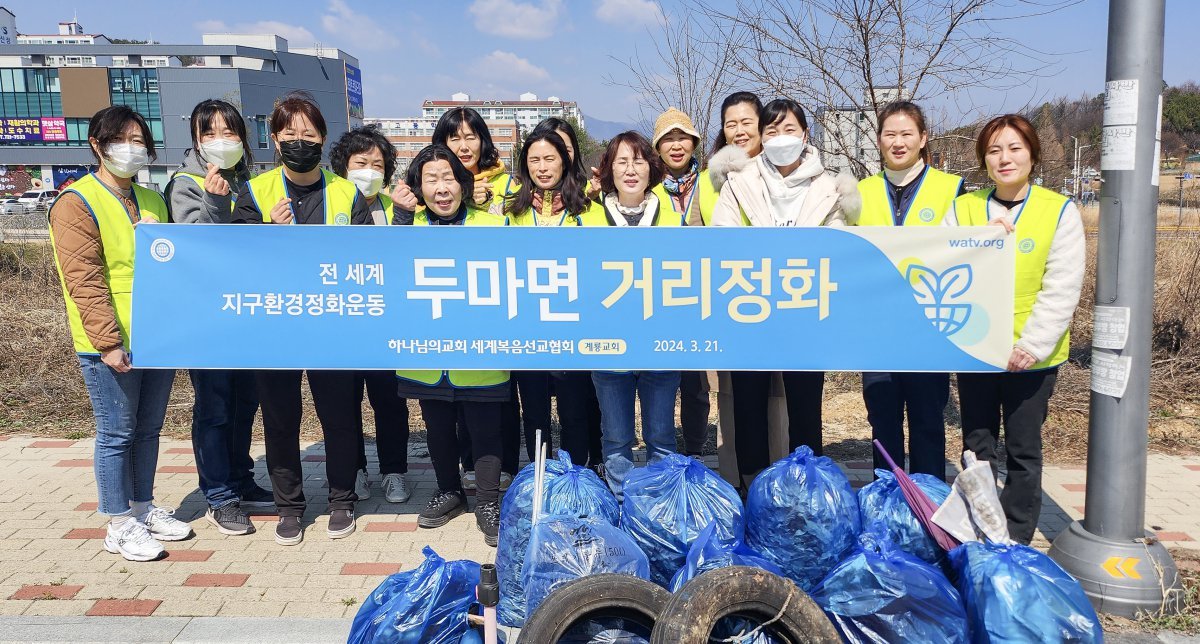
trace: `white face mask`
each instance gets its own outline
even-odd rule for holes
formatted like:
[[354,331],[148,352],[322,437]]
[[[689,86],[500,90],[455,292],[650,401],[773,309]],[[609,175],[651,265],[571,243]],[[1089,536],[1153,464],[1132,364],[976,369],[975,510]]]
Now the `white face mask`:
[[109,145],[105,150],[102,161],[105,167],[114,175],[121,178],[130,178],[134,176],[149,163],[149,159],[147,149],[144,145],[125,143]]
[[244,156],[244,149],[241,142],[223,138],[219,138],[208,142],[201,143],[199,147],[202,158],[208,163],[212,163],[220,169],[225,170],[235,167]]
[[771,163],[776,166],[787,166],[798,161],[806,146],[805,139],[792,135],[783,134],[764,141],[762,145],[764,154]]
[[384,177],[383,173],[370,168],[362,168],[348,171],[347,178],[355,184],[365,197],[374,197],[382,188]]

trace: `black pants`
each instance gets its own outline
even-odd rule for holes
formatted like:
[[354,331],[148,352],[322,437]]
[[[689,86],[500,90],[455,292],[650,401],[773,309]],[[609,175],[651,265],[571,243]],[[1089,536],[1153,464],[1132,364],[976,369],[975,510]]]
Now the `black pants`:
[[[263,370],[255,373],[265,435],[267,464],[280,516],[302,516],[307,508],[303,488],[303,474],[299,445],[302,414],[301,377],[304,372],[297,370]],[[326,456],[326,473],[329,490],[328,510],[352,509],[357,498],[353,491],[359,456],[358,451],[361,434],[360,400],[354,389],[355,377],[352,371],[310,371],[307,375],[317,414],[322,427]]]
[[590,371],[569,371],[565,372],[553,372],[552,384],[557,402],[557,409],[561,430],[561,448],[569,453],[574,465],[595,467],[603,463],[601,436],[600,410]]
[[1026,545],[1032,540],[1041,510],[1042,444],[1041,430],[1048,413],[1048,401],[1053,392],[1058,368],[1044,370],[993,374],[961,374],[957,376],[960,399],[964,449],[974,452],[978,459],[990,462],[997,477],[999,472],[997,445],[1003,421],[1007,474],[1000,498],[1007,517],[1010,537]]
[[379,472],[382,477],[392,473],[405,474],[408,468],[408,444],[410,431],[407,401],[398,395],[395,371],[357,371],[354,385],[360,411],[357,417],[360,424],[359,469],[366,470],[367,466],[365,447],[361,429],[361,408],[364,387],[374,413],[376,442],[379,464]]
[[710,390],[707,371],[682,371],[680,381],[680,420],[684,443],[683,453],[690,455],[698,455],[702,453],[708,437],[709,419],[711,408]]
[[[731,376],[734,401],[735,449],[739,471],[743,477],[753,476],[770,464],[768,432],[768,404],[772,372],[755,371],[751,372],[731,372]],[[782,372],[788,417],[789,452],[802,445],[808,445],[816,455],[822,455],[822,404],[824,372]]]
[[[896,463],[903,466],[905,461],[904,423],[906,409],[909,431],[908,448],[909,472],[929,474],[945,481],[945,434],[944,411],[949,399],[949,373],[862,373],[863,385],[863,396],[874,438],[880,441]],[[888,469],[886,462],[873,449],[874,467]]]
[[510,373],[512,385],[511,400],[503,406],[501,423],[503,435],[502,471],[515,475],[519,467],[519,456],[523,426],[526,451],[529,462],[534,462],[536,455],[536,430],[542,429],[542,440],[549,445],[551,441],[551,398],[548,371],[514,371]]
[[463,491],[458,470],[460,451],[457,428],[461,417],[463,426],[470,435],[476,474],[476,499],[480,503],[498,500],[502,444],[500,427],[502,402],[447,401],[426,399],[419,402],[426,426],[428,447],[438,486],[441,491]]

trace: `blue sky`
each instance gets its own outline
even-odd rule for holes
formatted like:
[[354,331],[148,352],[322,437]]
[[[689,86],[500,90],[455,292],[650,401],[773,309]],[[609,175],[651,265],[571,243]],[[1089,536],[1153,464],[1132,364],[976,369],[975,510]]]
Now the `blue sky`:
[[[31,4],[0,0],[16,13],[20,33],[53,33],[59,20],[68,20],[78,11],[78,20],[90,34],[100,32],[113,37],[150,38],[167,43],[198,43],[203,32],[279,33],[294,46],[336,46],[361,59],[367,116],[409,116],[417,114],[423,99],[447,99],[458,90],[479,98],[514,99],[524,91],[578,101],[587,116],[613,121],[637,122],[639,115],[638,97],[625,88],[606,84],[606,77],[621,77],[627,70],[612,58],[629,58],[635,50],[653,55],[652,33],[661,30],[658,9],[651,0],[299,0],[206,0],[194,3],[150,1],[119,2],[120,12],[111,5],[40,0],[35,11],[26,9]],[[1064,95],[1072,97],[1102,92],[1108,3],[1104,0],[1085,0],[1050,17],[999,23],[1000,29],[1029,43],[1033,50],[1060,52],[1058,72],[1015,91],[980,95],[986,108],[994,112],[1021,108],[1028,102]],[[1195,31],[1200,22],[1200,1],[1174,0],[1168,3],[1165,73],[1168,84],[1200,79],[1195,58]],[[676,0],[661,3],[669,15],[676,9]]]

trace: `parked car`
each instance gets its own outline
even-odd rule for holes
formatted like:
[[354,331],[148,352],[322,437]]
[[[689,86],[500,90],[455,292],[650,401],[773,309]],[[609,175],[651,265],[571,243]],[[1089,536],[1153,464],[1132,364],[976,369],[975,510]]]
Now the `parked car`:
[[19,197],[13,196],[0,199],[0,214],[10,215],[15,214],[24,214],[24,206],[19,201]]
[[44,211],[49,209],[54,200],[59,194],[58,190],[47,188],[27,191],[18,198],[18,202],[25,209],[15,214],[30,214],[40,210]]

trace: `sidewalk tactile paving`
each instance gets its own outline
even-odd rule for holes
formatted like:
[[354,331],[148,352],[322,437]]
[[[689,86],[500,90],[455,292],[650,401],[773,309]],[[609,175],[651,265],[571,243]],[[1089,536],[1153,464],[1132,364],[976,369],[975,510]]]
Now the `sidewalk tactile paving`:
[[68,459],[64,460],[61,460],[54,464],[54,467],[69,468],[92,468],[94,463],[92,459]]
[[344,563],[340,575],[352,575],[383,576],[390,575],[398,572],[402,569],[402,565],[398,563]]
[[366,524],[365,531],[368,532],[413,532],[417,530],[418,526],[416,522],[384,522],[374,521]]
[[162,600],[146,599],[102,599],[95,602],[87,612],[86,616],[122,616],[145,617],[152,615],[162,602]]
[[166,556],[163,560],[170,562],[207,562],[215,552],[211,550],[168,550]]
[[9,599],[14,600],[41,600],[45,599],[64,600],[71,599],[83,589],[83,585],[26,585],[17,590]]
[[61,537],[67,539],[85,540],[88,539],[104,539],[107,535],[107,528],[74,528]]
[[242,587],[250,576],[247,574],[198,574],[191,574],[183,585],[190,587]]

